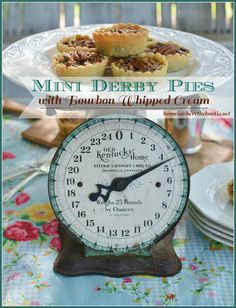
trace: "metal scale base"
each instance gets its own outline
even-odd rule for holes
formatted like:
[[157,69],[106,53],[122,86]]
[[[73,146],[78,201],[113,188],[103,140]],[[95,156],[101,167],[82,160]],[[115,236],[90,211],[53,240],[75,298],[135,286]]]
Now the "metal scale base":
[[57,257],[54,264],[54,271],[66,276],[74,276],[98,274],[113,277],[121,277],[135,275],[148,275],[165,277],[177,274],[181,270],[182,265],[173,248],[173,242],[174,230],[173,230],[157,243],[151,246],[149,256],[146,256],[141,253],[136,252],[136,254],[130,253],[115,255],[102,255],[97,251],[93,250],[93,256],[86,255],[86,246],[78,240],[67,230],[60,224],[59,232],[62,242],[62,248]]

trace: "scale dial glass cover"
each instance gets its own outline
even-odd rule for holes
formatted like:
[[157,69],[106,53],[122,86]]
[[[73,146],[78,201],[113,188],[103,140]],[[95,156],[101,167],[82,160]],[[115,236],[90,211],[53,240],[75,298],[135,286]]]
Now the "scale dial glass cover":
[[181,217],[187,202],[189,193],[189,172],[184,156],[173,138],[161,127],[147,119],[119,115],[97,118],[88,121],[75,129],[63,142],[57,151],[51,164],[49,175],[49,196],[54,211],[58,219],[82,242],[93,249],[121,253],[144,248],[158,241],[171,231]]

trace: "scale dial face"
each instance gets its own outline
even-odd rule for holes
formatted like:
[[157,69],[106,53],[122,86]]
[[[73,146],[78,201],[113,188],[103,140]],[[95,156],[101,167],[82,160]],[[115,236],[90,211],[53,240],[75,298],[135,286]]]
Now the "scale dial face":
[[144,248],[158,241],[168,233],[176,225],[184,210],[189,194],[189,174],[185,159],[179,147],[170,135],[161,127],[149,120],[142,118],[119,116],[110,116],[90,120],[75,129],[64,141],[57,151],[51,164],[49,175],[49,195],[51,203],[57,217],[72,233],[89,247],[94,249],[121,253]]

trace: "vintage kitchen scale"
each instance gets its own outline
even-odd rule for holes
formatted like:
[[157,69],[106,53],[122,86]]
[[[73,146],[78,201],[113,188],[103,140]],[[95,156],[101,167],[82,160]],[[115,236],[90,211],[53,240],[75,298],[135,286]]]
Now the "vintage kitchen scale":
[[62,249],[57,257],[54,266],[55,271],[67,276],[91,274],[100,274],[117,277],[135,274],[147,274],[157,276],[167,276],[176,274],[181,268],[181,263],[174,250],[172,244],[174,228],[184,211],[189,195],[189,173],[184,155],[175,141],[165,130],[153,122],[144,118],[121,115],[114,115],[91,119],[81,125],[68,135],[58,149],[51,164],[49,175],[49,195],[51,204],[56,216],[61,222],[59,230],[62,241]]

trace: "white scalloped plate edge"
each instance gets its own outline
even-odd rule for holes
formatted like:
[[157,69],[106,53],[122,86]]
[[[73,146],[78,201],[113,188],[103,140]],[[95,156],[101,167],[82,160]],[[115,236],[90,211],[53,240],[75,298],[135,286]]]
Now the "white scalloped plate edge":
[[200,212],[199,211],[194,205],[194,204],[189,201],[188,203],[188,207],[200,221],[208,225],[214,229],[216,229],[222,232],[231,236],[233,236],[234,232],[233,229],[228,228],[217,223],[205,216]]
[[234,243],[233,242],[221,237],[216,235],[215,233],[211,232],[208,231],[200,226],[199,225],[190,215],[190,218],[193,223],[199,231],[203,232],[202,233],[210,238],[228,246],[233,247],[234,247]]
[[[233,229],[234,226],[233,207],[228,200],[224,200],[225,204],[224,203],[225,208],[223,210],[213,202],[211,195],[217,191],[214,192],[214,186],[220,187],[224,186],[224,190],[225,198],[227,198],[227,183],[230,179],[234,177],[233,170],[233,162],[227,162],[225,163],[218,163],[209,165],[204,168],[198,172],[191,176],[190,180],[191,186],[189,199],[200,213],[211,220],[217,223],[230,229]],[[222,174],[222,170],[224,171]]]
[[189,209],[189,214],[198,224],[198,225],[207,231],[208,231],[215,234],[217,236],[219,236],[227,240],[232,241],[233,241],[233,235],[229,235],[224,233],[220,231],[210,227],[209,225],[205,224],[199,219],[198,218],[190,208]]

